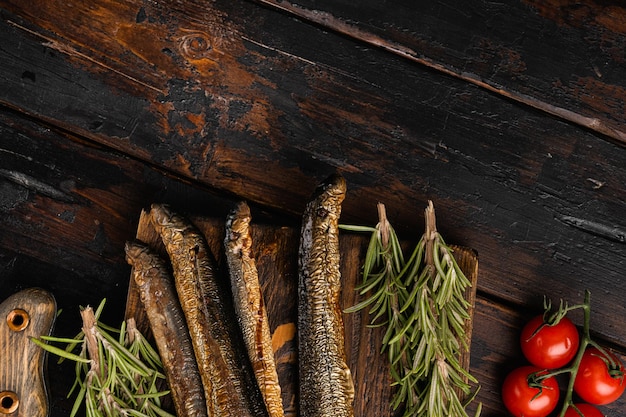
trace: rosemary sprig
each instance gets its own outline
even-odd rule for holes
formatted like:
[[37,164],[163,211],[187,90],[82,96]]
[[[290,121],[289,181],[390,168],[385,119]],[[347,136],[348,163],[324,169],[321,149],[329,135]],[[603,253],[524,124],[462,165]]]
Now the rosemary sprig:
[[[106,300],[102,300],[95,313],[91,307],[80,309],[83,323],[82,331],[73,339],[46,336],[30,339],[45,350],[60,357],[60,361],[67,359],[75,362],[76,381],[68,394],[68,398],[77,390],[76,397],[70,417],[74,417],[84,402],[87,417],[120,417],[124,416],[141,417],[176,417],[162,409],[161,399],[170,392],[159,389],[165,380],[159,355],[139,331],[132,319],[122,323],[121,328],[117,330],[98,321]],[[57,347],[49,343],[66,343],[65,349]],[[112,336],[117,332],[117,337]]]
[[[404,405],[403,417],[423,417],[468,416],[461,398],[471,396],[471,383],[478,382],[459,362],[460,355],[468,349],[465,337],[465,324],[469,317],[469,303],[465,298],[465,291],[471,284],[461,270],[441,235],[437,231],[433,205],[431,201],[425,211],[426,230],[406,261],[399,239],[387,218],[384,205],[378,204],[379,222],[375,228],[342,225],[342,229],[372,233],[363,268],[363,281],[356,289],[366,299],[347,309],[348,313],[356,312],[368,307],[372,326],[387,326],[382,341],[382,351],[387,353],[393,385],[397,387],[390,403],[395,410]],[[479,404],[476,415],[481,412]]]

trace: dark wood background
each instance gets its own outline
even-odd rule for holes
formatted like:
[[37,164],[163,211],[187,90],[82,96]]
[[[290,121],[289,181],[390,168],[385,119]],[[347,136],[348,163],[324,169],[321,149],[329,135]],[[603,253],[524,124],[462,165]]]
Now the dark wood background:
[[[414,238],[422,232],[423,210],[428,199],[434,200],[441,231],[449,242],[475,249],[480,259],[471,366],[482,386],[479,396],[486,417],[504,414],[498,391],[506,372],[522,362],[516,339],[523,321],[539,312],[544,295],[578,304],[586,288],[592,292],[594,336],[622,354],[626,354],[626,218],[626,106],[626,8],[606,2],[584,1],[380,1],[260,0],[81,2],[1,0],[0,13],[0,299],[24,287],[39,285],[53,291],[62,310],[57,331],[72,332],[77,324],[77,307],[108,298],[110,320],[122,317],[130,270],[123,258],[123,243],[134,235],[140,210],[155,201],[170,203],[191,214],[222,218],[238,199],[248,200],[259,223],[295,226],[314,187],[329,174],[339,171],[350,184],[341,222],[375,224],[377,201],[385,202],[391,220],[403,238]],[[52,365],[53,417],[67,414],[66,390],[71,376]],[[626,406],[625,398],[603,410],[617,415]]]

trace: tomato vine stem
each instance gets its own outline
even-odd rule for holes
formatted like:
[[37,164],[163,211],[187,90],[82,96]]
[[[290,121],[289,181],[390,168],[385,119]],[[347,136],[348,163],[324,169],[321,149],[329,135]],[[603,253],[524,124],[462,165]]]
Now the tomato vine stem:
[[613,368],[619,366],[612,357],[605,349],[592,339],[590,333],[591,311],[591,294],[589,290],[585,290],[584,300],[582,304],[570,306],[561,302],[556,312],[551,312],[551,302],[544,302],[544,322],[552,325],[556,324],[569,312],[578,309],[583,309],[583,320],[582,333],[577,353],[569,366],[562,368],[549,371],[548,372],[542,371],[529,375],[528,380],[540,383],[541,380],[558,375],[569,374],[569,378],[562,407],[557,417],[564,417],[569,406],[575,407],[572,400],[574,389],[574,384],[586,349],[591,346],[597,348],[601,354],[608,362],[607,367],[609,371]]
[[579,349],[569,369],[570,374],[565,397],[562,408],[559,414],[559,417],[564,417],[568,407],[573,404],[572,398],[573,392],[574,382],[580,366],[584,352],[591,341],[590,332],[591,294],[589,290],[585,290],[585,294],[583,304],[574,307],[578,308],[582,308],[584,316],[583,321],[583,326],[582,337],[580,341]]

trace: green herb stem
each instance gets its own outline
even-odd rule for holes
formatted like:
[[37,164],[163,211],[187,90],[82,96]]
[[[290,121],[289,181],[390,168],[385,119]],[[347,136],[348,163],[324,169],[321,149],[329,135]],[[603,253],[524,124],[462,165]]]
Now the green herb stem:
[[[104,299],[95,312],[89,307],[80,310],[83,321],[83,329],[74,339],[50,337],[32,338],[33,342],[48,352],[75,362],[76,380],[69,393],[68,398],[78,388],[75,400],[70,417],[74,417],[84,403],[87,417],[120,417],[124,416],[151,417],[176,417],[161,408],[161,398],[170,391],[160,391],[158,386],[165,382],[161,361],[156,351],[136,328],[133,320],[123,322],[119,330],[100,323],[98,318],[104,306]],[[66,348],[56,347],[50,343],[66,343]],[[79,353],[72,352],[80,346]],[[115,338],[111,333],[118,334]]]
[[382,352],[386,351],[389,360],[393,386],[397,388],[391,401],[393,409],[404,407],[404,417],[464,417],[466,404],[462,404],[459,395],[468,396],[472,393],[469,382],[477,382],[462,366],[458,359],[463,351],[468,348],[465,338],[465,324],[470,317],[468,311],[470,306],[465,297],[465,290],[471,284],[457,264],[450,249],[436,229],[433,205],[430,201],[426,212],[426,230],[406,261],[399,240],[385,213],[384,205],[378,204],[379,222],[375,228],[360,226],[341,226],[345,230],[370,232],[371,236],[363,267],[363,281],[356,289],[366,299],[345,310],[352,313],[368,308],[371,316],[370,326],[386,326],[386,331],[382,340]]

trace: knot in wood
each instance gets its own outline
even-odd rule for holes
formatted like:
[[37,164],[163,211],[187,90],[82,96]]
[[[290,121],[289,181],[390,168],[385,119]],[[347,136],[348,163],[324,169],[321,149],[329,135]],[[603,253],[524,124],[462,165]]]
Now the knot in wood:
[[180,47],[182,55],[188,59],[195,60],[201,59],[209,57],[213,50],[212,40],[208,34],[201,32],[193,32],[195,33],[190,33],[183,36],[180,41]]

